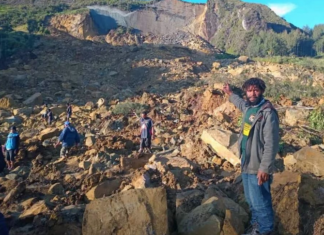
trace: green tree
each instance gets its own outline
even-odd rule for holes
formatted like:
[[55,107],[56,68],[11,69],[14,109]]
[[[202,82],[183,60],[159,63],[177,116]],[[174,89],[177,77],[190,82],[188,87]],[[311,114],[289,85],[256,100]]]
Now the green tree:
[[34,33],[38,32],[40,28],[39,23],[39,22],[33,19],[31,19],[27,21],[27,29],[29,33]]

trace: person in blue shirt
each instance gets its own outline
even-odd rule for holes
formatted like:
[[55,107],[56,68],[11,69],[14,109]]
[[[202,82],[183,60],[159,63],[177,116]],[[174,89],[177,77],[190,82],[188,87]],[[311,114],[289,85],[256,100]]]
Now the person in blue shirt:
[[80,138],[78,133],[76,129],[69,123],[71,122],[66,121],[64,124],[64,128],[60,135],[58,139],[58,141],[55,145],[56,148],[60,143],[62,143],[62,147],[60,153],[60,157],[65,158],[67,157],[67,154],[71,148],[72,147],[75,145],[78,146],[80,142]]
[[7,138],[6,144],[5,145],[6,153],[6,157],[8,168],[9,170],[13,169],[15,157],[18,153],[19,150],[20,138],[15,126],[13,126],[10,128],[10,132]]

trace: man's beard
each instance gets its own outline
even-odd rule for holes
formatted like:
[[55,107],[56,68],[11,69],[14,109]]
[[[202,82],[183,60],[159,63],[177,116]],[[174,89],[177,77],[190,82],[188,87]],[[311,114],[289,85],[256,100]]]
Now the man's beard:
[[247,96],[247,102],[249,106],[253,106],[257,105],[262,101],[263,97],[261,94],[258,98],[257,96],[256,99],[254,102],[250,101],[250,100]]

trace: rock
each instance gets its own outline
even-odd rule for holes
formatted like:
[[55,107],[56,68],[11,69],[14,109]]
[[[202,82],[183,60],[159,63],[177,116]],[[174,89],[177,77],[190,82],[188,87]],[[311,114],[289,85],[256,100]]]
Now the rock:
[[224,114],[228,116],[233,114],[235,112],[236,108],[231,102],[227,101],[221,105],[215,109],[214,108],[213,114],[216,116],[220,113]]
[[224,222],[223,226],[222,231],[224,235],[240,235],[244,233],[244,225],[242,221],[235,213],[229,210],[226,210]]
[[107,234],[121,234],[144,235],[149,235],[153,234],[160,235],[169,234],[168,227],[168,220],[167,197],[165,189],[161,188],[153,188],[151,189],[139,189],[129,190],[109,197],[96,200],[87,205],[84,213],[82,234],[85,235],[102,234],[102,230]]
[[238,58],[238,62],[239,61],[243,63],[245,63],[249,62],[249,57],[247,56],[241,56]]
[[88,102],[83,106],[88,110],[90,110],[94,108],[95,104],[92,102]]
[[19,217],[20,219],[24,219],[36,216],[36,215],[43,214],[47,212],[48,212],[48,208],[45,202],[45,200],[42,200],[36,203],[30,208],[24,211]]
[[59,183],[55,183],[53,186],[52,184],[48,191],[48,194],[60,195],[64,195],[65,193],[64,187]]
[[4,203],[9,202],[17,197],[22,193],[25,191],[26,187],[26,183],[24,181],[20,183],[17,186],[9,192],[9,194],[7,194],[3,201]]
[[22,118],[18,116],[12,116],[5,118],[3,121],[10,124],[21,124],[22,122]]
[[17,105],[17,104],[12,98],[8,97],[4,97],[0,99],[0,108],[9,108],[16,107]]
[[296,161],[297,161],[294,166],[294,169],[298,170],[299,172],[306,173],[311,173],[315,175],[316,176],[320,177],[324,176],[324,154],[320,152],[319,151],[309,147],[304,147],[293,155]]
[[95,137],[91,136],[87,137],[87,138],[85,142],[85,145],[88,147],[92,147],[95,143]]
[[7,111],[3,110],[0,110],[0,118],[3,117],[10,117],[11,115],[11,113]]
[[219,62],[213,62],[212,67],[214,69],[219,69],[221,67],[221,63]]
[[10,173],[5,176],[5,177],[10,180],[16,180],[20,177],[18,175],[13,173]]
[[91,162],[92,161],[83,161],[79,163],[79,167],[85,170],[88,170],[90,168]]
[[289,168],[290,167],[296,164],[297,162],[297,161],[294,156],[295,155],[287,155],[287,156],[283,158],[284,163],[285,167]]
[[97,102],[98,108],[99,108],[105,104],[105,99],[104,98],[100,98]]
[[197,207],[188,214],[184,216],[180,223],[178,223],[178,231],[180,235],[192,235],[205,234],[209,234],[220,235],[221,229],[223,223],[223,219],[219,216],[220,212],[214,200],[207,200],[204,204]]
[[25,105],[31,106],[36,105],[42,105],[43,103],[43,98],[41,93],[36,93],[34,94],[22,103]]
[[281,173],[274,174],[273,182],[271,186],[272,199],[273,203],[273,207],[275,215],[275,225],[279,234],[290,234],[295,235],[300,234],[300,227],[299,200],[299,189],[301,181],[301,177],[299,174],[290,172],[289,171],[285,171]]
[[192,211],[192,210],[201,205],[202,200],[204,196],[203,192],[199,190],[191,190],[189,191],[177,193],[176,198],[176,217],[177,223],[180,223],[184,217],[186,215]]
[[284,122],[289,125],[291,126],[295,126],[298,122],[303,121],[305,121],[309,115],[310,111],[309,110],[299,109],[287,109],[285,115],[285,117]]
[[104,196],[109,196],[120,187],[121,181],[121,179],[113,179],[115,180],[111,180],[105,181],[94,187],[89,190],[86,194],[86,196],[88,200],[92,200],[103,197]]
[[39,200],[35,197],[32,198],[30,198],[26,200],[20,204],[25,210],[29,208]]
[[148,187],[150,183],[150,177],[149,173],[145,172],[145,173],[133,178],[132,180],[132,184],[135,189],[139,189]]
[[114,76],[118,75],[118,72],[114,71],[111,71],[107,74],[110,76]]
[[24,108],[14,109],[13,112],[14,115],[23,115],[30,116],[32,114],[33,110],[34,109],[30,107],[26,107]]
[[324,204],[324,182],[316,177],[315,177],[311,175],[305,174],[303,175],[302,176],[302,182],[298,192],[299,198],[300,201],[304,202],[309,205],[310,205],[315,208]]
[[[61,209],[60,214],[61,215],[64,222],[67,223],[73,223],[77,222],[78,223],[82,222],[85,206],[84,204],[80,204],[76,205],[72,205],[66,206]],[[76,233],[76,235],[78,234],[82,234],[80,233]]]
[[218,156],[226,160],[232,164],[234,166],[236,166],[240,164],[240,159],[236,156],[238,156],[238,148],[237,144],[238,136],[232,132],[215,128],[211,129],[205,129],[202,134],[201,138],[203,142],[211,146],[212,148]]
[[41,141],[43,141],[59,135],[60,133],[59,129],[58,128],[50,127],[48,128],[47,128],[41,131],[39,135],[38,134],[38,139]]
[[17,167],[10,172],[12,174],[16,174],[18,177],[22,177],[23,179],[27,178],[30,172],[30,167],[24,166],[19,166]]
[[124,170],[137,169],[145,166],[145,165],[148,161],[151,158],[152,154],[143,154],[143,156],[138,159],[133,158],[121,157],[120,161],[121,165],[121,166]]

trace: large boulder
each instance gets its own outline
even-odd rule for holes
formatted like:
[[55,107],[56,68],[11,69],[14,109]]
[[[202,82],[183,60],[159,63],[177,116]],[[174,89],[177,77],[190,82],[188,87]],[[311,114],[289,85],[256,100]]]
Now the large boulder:
[[105,181],[96,186],[92,188],[86,193],[86,198],[87,196],[88,200],[93,200],[99,198],[101,198],[105,196],[109,196],[120,187],[121,181],[120,179],[113,179],[115,180],[111,180]]
[[51,186],[48,191],[48,194],[60,195],[64,195],[65,193],[65,191],[63,187],[60,183],[56,183],[52,185]]
[[42,105],[43,103],[43,98],[41,93],[35,93],[23,102],[24,105],[32,106],[33,105]]
[[296,162],[293,167],[296,170],[302,173],[311,173],[315,175],[316,176],[320,177],[324,176],[324,154],[315,149],[308,147],[304,147],[293,155]]
[[15,125],[20,124],[22,123],[22,118],[19,116],[11,116],[6,118],[2,121],[7,123],[10,124],[17,124]]
[[7,108],[16,107],[17,105],[17,104],[12,98],[8,97],[4,97],[0,99],[0,108]]
[[178,223],[178,231],[180,235],[191,235],[210,234],[219,235],[222,229],[223,219],[220,215],[224,212],[217,206],[219,205],[216,200],[212,200],[215,198],[211,198],[211,199],[207,201],[203,204],[197,207],[189,213],[183,217],[180,223]]
[[291,126],[295,126],[298,122],[303,121],[305,121],[309,115],[310,111],[309,110],[301,109],[287,109],[285,115],[285,117],[284,122],[289,125]]
[[202,134],[201,138],[203,142],[209,145],[215,152],[218,156],[226,160],[232,164],[234,166],[240,164],[240,160],[238,157],[238,147],[237,143],[238,137],[237,135],[229,131],[216,128],[211,128],[213,129],[205,129]]
[[33,108],[31,107],[23,107],[25,108],[14,109],[13,112],[14,115],[23,115],[30,116],[32,114],[33,110]]
[[59,129],[58,128],[54,128],[51,127],[47,128],[41,131],[38,137],[39,140],[42,141],[46,140],[59,135],[60,133]]
[[103,234],[130,235],[149,235],[153,234],[160,235],[165,235],[169,234],[168,229],[168,220],[167,197],[165,189],[161,188],[153,188],[149,189],[143,189],[129,190],[109,197],[96,200],[87,205],[84,215],[83,220],[82,234],[85,235]]
[[37,215],[42,214],[43,214],[49,211],[48,207],[45,202],[45,200],[43,200],[36,203],[28,209],[23,212],[19,217],[20,219],[24,219],[31,218]]
[[299,174],[287,171],[283,171],[285,172],[274,174],[273,183],[271,187],[272,198],[273,204],[273,208],[276,216],[275,221],[276,231],[278,231],[278,234],[288,234],[295,235],[300,234],[300,230],[299,197],[299,190],[301,181],[301,177]]

